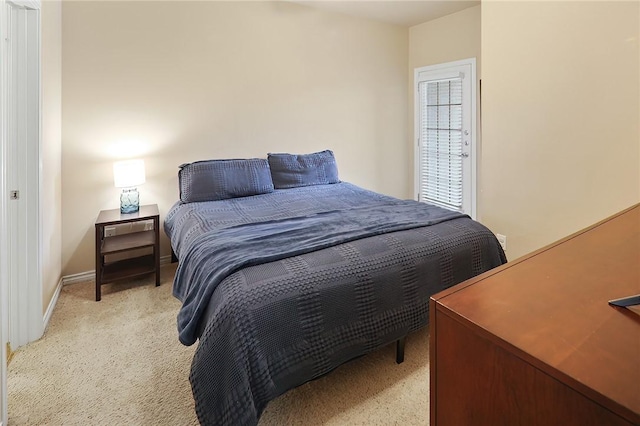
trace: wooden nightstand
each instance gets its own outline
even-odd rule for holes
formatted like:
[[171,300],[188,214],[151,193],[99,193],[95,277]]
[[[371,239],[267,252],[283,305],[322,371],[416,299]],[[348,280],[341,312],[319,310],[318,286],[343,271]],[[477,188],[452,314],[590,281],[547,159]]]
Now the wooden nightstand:
[[[160,285],[159,223],[159,212],[156,204],[141,206],[138,212],[129,214],[121,214],[120,209],[106,210],[100,211],[95,224],[96,284],[96,301],[101,301],[101,284],[118,281],[155,272],[156,286]],[[105,237],[105,227],[133,223],[143,221],[153,221],[153,229]],[[152,253],[120,260],[105,262],[105,256],[135,250],[144,248],[151,248]]]

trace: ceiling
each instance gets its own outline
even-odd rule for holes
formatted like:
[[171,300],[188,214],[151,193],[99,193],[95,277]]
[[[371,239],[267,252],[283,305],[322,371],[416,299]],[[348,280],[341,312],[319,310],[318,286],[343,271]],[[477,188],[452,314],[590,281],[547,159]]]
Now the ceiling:
[[409,27],[475,6],[479,5],[481,1],[437,0],[354,0],[349,1],[335,0],[289,0],[295,3],[353,16]]

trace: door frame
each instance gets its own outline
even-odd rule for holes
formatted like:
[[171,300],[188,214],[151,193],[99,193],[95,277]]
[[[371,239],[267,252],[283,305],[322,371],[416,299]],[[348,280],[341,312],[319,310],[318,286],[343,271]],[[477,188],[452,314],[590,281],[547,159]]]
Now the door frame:
[[7,355],[6,351],[8,339],[8,322],[9,318],[8,311],[9,306],[8,299],[8,241],[6,237],[8,228],[7,221],[7,201],[9,196],[7,192],[5,175],[7,147],[5,142],[7,107],[7,66],[6,62],[7,50],[5,41],[8,34],[8,21],[5,0],[0,0],[0,103],[0,231],[0,426],[7,425],[8,420],[7,395]]

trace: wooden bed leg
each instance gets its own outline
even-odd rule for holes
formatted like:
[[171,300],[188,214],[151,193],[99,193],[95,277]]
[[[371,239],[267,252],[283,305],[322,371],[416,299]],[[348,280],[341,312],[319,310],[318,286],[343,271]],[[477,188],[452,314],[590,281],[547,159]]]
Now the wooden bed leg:
[[404,353],[406,338],[406,336],[401,337],[397,342],[396,349],[396,363],[399,364],[403,362],[404,360]]

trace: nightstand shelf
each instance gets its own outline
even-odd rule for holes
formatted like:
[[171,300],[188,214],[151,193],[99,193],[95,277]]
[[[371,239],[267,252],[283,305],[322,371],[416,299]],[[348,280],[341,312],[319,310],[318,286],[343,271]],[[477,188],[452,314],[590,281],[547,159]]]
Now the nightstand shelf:
[[129,250],[147,247],[151,247],[155,245],[155,230],[150,230],[148,231],[143,231],[109,237],[103,239],[101,252],[103,255],[112,254]]
[[[159,238],[159,214],[157,205],[141,206],[139,212],[128,214],[121,214],[119,209],[100,211],[95,224],[96,246],[96,301],[101,301],[101,285],[154,273],[157,287],[160,283]],[[129,224],[133,227],[136,222],[150,222],[154,225],[152,230],[144,230],[106,237],[105,227]],[[107,260],[106,256],[112,256],[140,249],[151,249],[151,254],[146,253],[119,260]]]
[[122,260],[104,264],[102,274],[102,279],[103,283],[112,282],[148,274],[155,272],[155,260],[153,255],[147,255],[145,256]]

